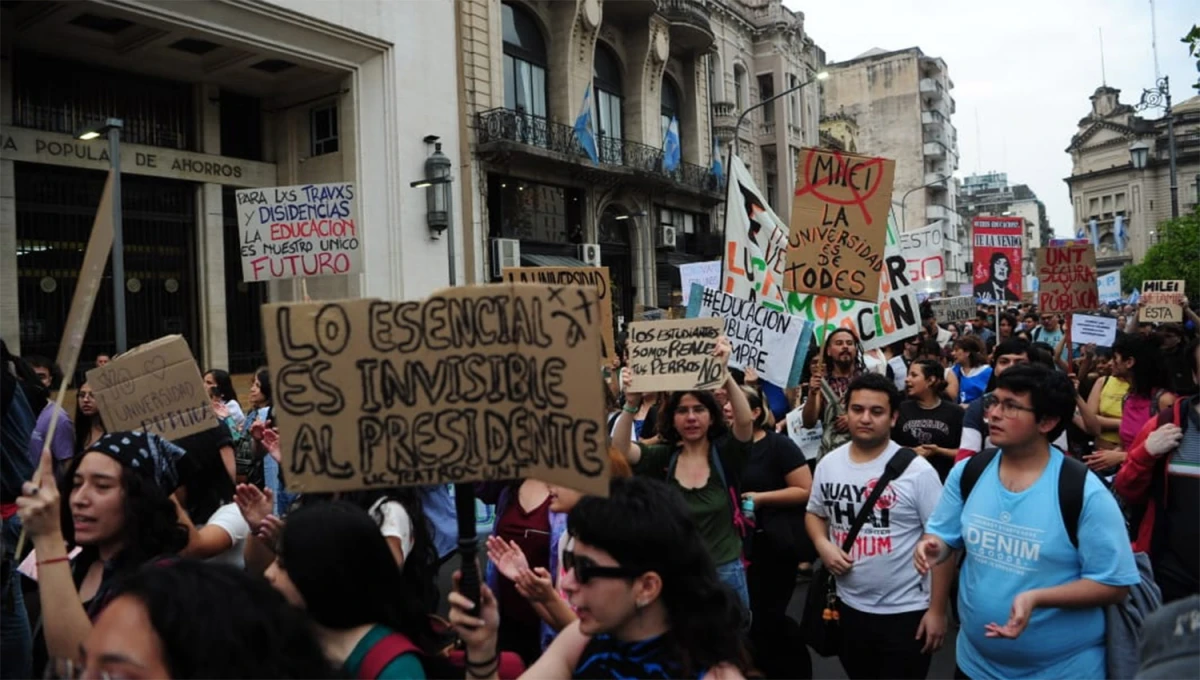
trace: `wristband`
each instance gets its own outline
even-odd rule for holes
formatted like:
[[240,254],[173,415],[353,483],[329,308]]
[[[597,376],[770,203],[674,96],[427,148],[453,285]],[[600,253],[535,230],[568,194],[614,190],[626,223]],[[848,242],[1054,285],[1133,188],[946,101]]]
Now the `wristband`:
[[42,567],[40,566],[61,562],[70,562],[70,555],[64,555],[59,557],[49,558],[43,560],[39,560],[36,562],[37,566]]
[[622,406],[622,411],[626,413],[633,414],[637,414],[641,407],[632,407],[628,405]]

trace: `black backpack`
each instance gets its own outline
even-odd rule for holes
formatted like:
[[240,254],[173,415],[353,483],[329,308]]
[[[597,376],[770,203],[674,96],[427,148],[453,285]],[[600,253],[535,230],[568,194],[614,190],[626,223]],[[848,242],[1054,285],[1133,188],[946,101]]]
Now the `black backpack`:
[[[1084,463],[1069,456],[1063,455],[1063,464],[1058,477],[1058,495],[1061,516],[1069,538],[1073,546],[1078,548],[1078,526],[1082,511],[1086,479],[1090,470]],[[988,448],[970,458],[964,468],[960,480],[960,495],[964,504],[983,472],[1000,451],[996,448]]]

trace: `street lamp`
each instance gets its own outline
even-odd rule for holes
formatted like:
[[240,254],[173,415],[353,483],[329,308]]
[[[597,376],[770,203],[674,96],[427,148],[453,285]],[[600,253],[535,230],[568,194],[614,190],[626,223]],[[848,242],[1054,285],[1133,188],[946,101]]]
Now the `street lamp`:
[[906,214],[905,207],[908,196],[917,191],[947,181],[951,177],[948,175],[943,175],[941,178],[909,190],[903,194],[901,202],[902,232],[906,230]]
[[821,71],[814,75],[814,77],[795,87],[783,91],[775,95],[761,101],[756,104],[745,109],[739,116],[735,126],[733,144],[733,153],[737,156],[739,148],[740,126],[747,115],[752,111],[762,107],[790,94],[795,93],[814,82],[827,80],[830,74],[826,71]]
[[128,349],[127,344],[125,298],[125,281],[123,247],[123,231],[121,195],[120,146],[120,133],[123,128],[123,120],[118,118],[109,118],[102,122],[79,131],[75,138],[84,141],[90,141],[98,138],[102,135],[108,135],[110,164],[113,177],[111,195],[113,215],[112,270],[113,282],[113,297],[116,353],[123,353]]
[[427,144],[434,143],[434,152],[428,156],[424,165],[424,179],[409,183],[411,188],[422,188],[426,189],[427,215],[427,223],[432,240],[437,240],[444,231],[447,236],[448,272],[450,286],[456,285],[456,258],[454,233],[451,227],[452,217],[452,196],[451,187],[453,179],[450,174],[453,162],[441,151],[441,145],[437,136],[429,135],[424,140]]
[[[1154,89],[1144,89],[1141,99],[1136,108],[1140,111],[1150,108],[1159,108],[1163,110],[1168,125],[1168,141],[1171,209],[1173,218],[1179,218],[1176,161],[1176,149],[1174,129],[1174,122],[1168,76],[1164,76],[1157,81]],[[1135,168],[1138,162],[1134,159]],[[1131,154],[1135,153],[1131,146]]]
[[1131,162],[1134,168],[1138,170],[1144,170],[1147,165],[1149,146],[1145,141],[1140,140],[1130,145],[1129,149],[1131,158]]

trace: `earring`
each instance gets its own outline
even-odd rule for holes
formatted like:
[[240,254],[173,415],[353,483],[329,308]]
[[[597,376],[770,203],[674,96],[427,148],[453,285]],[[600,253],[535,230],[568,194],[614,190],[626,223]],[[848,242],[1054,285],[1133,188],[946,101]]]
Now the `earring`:
[[636,602],[636,606],[639,610],[640,609],[645,607],[647,603],[644,601],[640,600]]

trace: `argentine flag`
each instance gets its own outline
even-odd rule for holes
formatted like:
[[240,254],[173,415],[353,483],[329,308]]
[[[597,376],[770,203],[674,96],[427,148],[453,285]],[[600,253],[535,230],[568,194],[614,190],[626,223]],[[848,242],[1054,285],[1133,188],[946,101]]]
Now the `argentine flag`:
[[591,87],[586,87],[581,110],[574,124],[574,133],[581,146],[593,163],[598,163],[598,155],[592,123]]
[[1118,215],[1115,219],[1114,232],[1116,247],[1119,253],[1125,250],[1127,235],[1124,216]]
[[1098,248],[1099,244],[1098,226],[1096,218],[1092,218],[1088,224],[1092,242],[1094,248]]
[[671,172],[678,168],[680,164],[680,147],[679,130],[677,118],[673,116],[666,131],[664,142],[663,171],[667,172]]
[[717,181],[718,187],[724,183],[724,172],[720,152],[719,145],[715,139],[713,141],[713,158],[711,170]]

